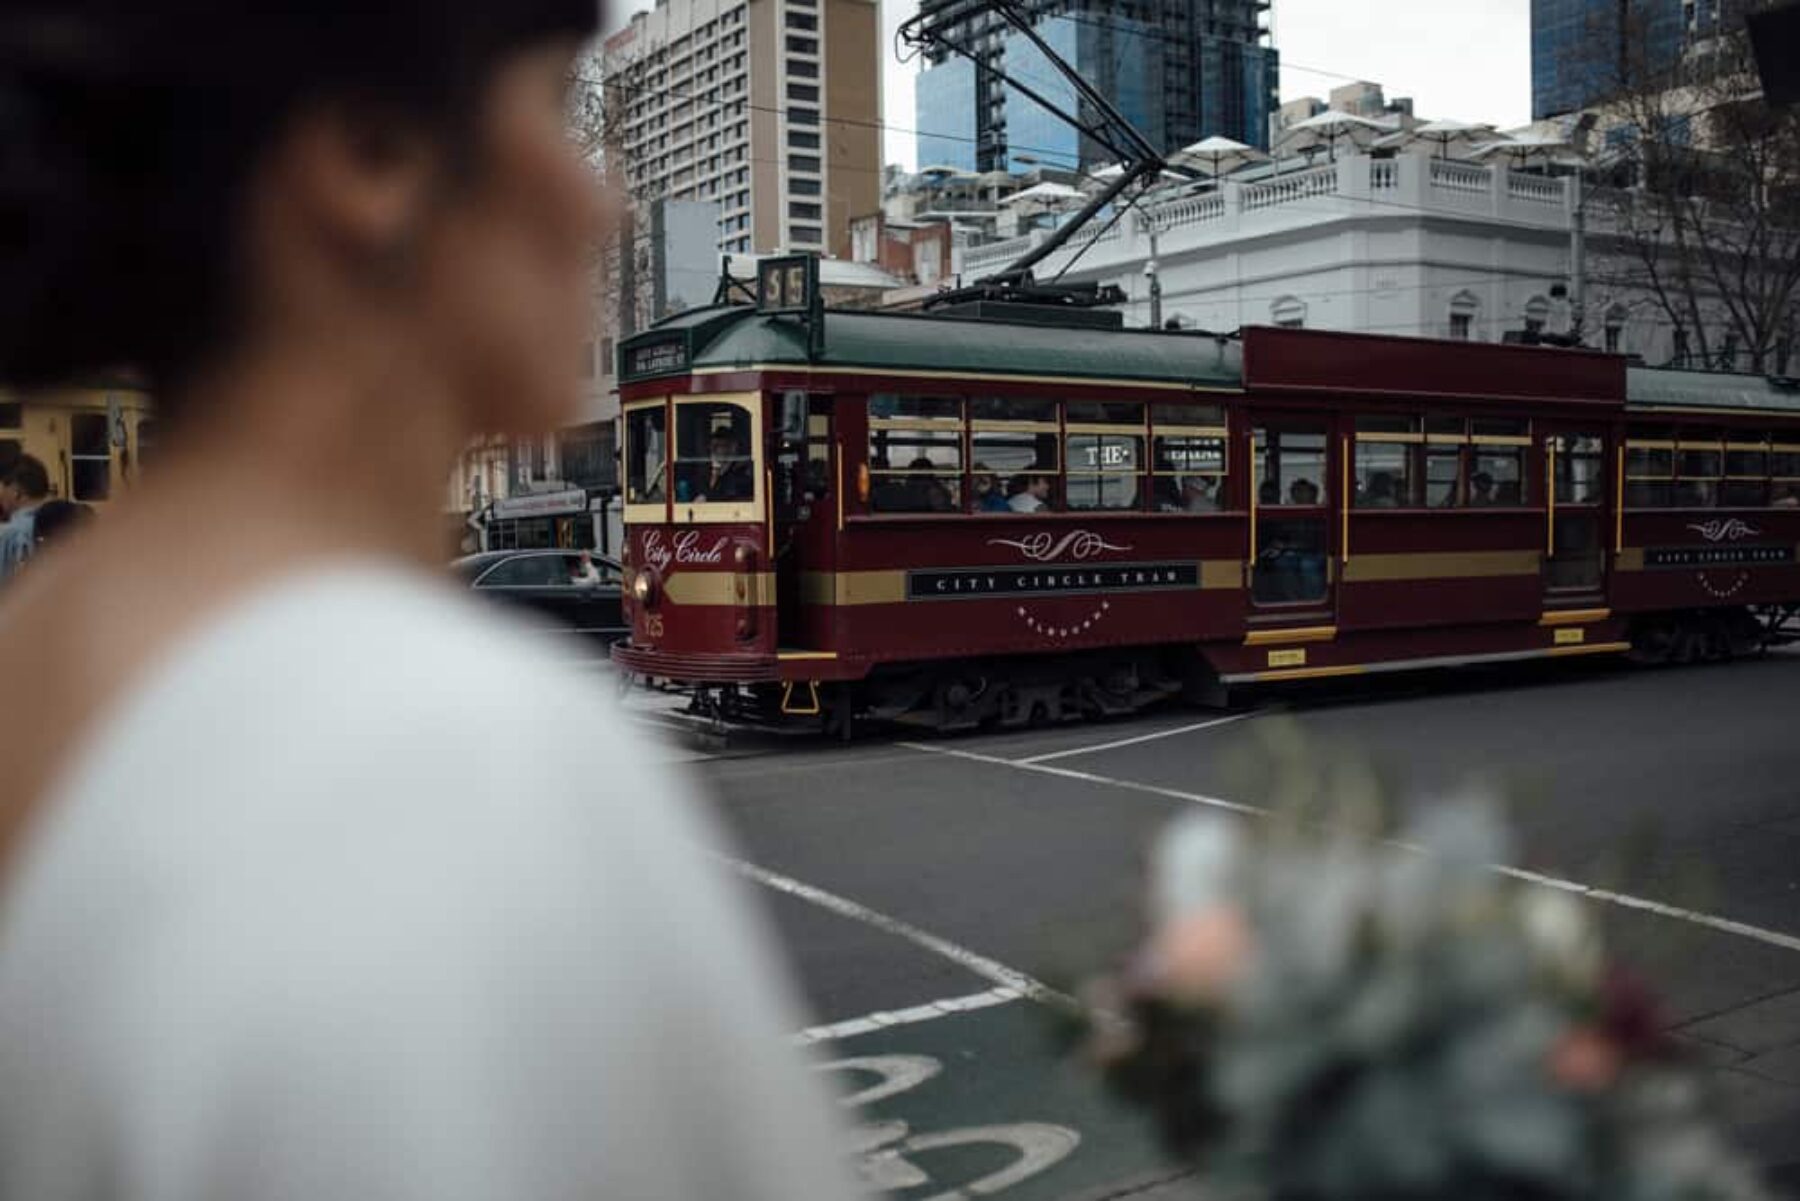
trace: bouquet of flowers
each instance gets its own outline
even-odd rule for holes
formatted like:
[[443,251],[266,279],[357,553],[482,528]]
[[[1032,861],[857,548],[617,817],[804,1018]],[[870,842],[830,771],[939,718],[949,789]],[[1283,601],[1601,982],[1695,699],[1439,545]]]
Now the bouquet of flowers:
[[1151,874],[1150,937],[1123,973],[1089,987],[1087,1045],[1116,1089],[1152,1111],[1169,1145],[1199,1165],[1214,1194],[1291,1201],[1504,1198],[1735,1201],[1765,1196],[1751,1167],[1731,1149],[1707,1113],[1704,1085],[1666,1042],[1645,992],[1605,959],[1595,925],[1581,901],[1565,891],[1494,871],[1513,848],[1492,804],[1470,801],[1430,807],[1399,828],[1373,804],[1351,805],[1361,820],[1311,804],[1259,824],[1216,815],[1178,822],[1157,847]]

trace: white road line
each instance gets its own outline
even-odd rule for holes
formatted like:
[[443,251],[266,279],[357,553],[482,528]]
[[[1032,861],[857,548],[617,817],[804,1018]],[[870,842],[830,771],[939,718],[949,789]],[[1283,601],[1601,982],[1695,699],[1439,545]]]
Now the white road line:
[[1073,999],[1025,973],[849,899],[739,859],[721,855],[716,858],[753,881],[900,938],[955,963],[1003,988],[1040,1003],[1074,1006]]
[[1020,1000],[1024,996],[1016,987],[1002,986],[986,991],[955,998],[949,998],[899,1010],[879,1011],[856,1018],[808,1028],[793,1036],[793,1044],[802,1046],[873,1032],[877,1030],[925,1022]]
[[1037,764],[1074,756],[1103,752],[1223,726],[1258,715],[1252,712],[1245,712],[1183,726],[1110,742],[1073,748],[1024,758],[1014,761],[1021,764]]
[[[1577,895],[1596,903],[1645,912],[1792,951],[1800,951],[1800,937],[1709,914],[1498,863],[1490,866],[1497,873],[1525,882]],[[899,744],[914,750],[1023,771],[1027,771],[1167,798],[1255,817],[1271,817],[1269,809],[1186,791],[1047,765],[1034,761],[1009,759],[923,743],[908,742]],[[1391,842],[1396,848],[1419,853],[1422,848],[1399,842]]]
[[1008,767],[1078,781],[1114,787],[1216,808],[1244,815],[1261,817],[1268,816],[1267,809],[1185,791],[1104,776],[1074,769],[1049,766],[1041,763],[1008,759],[959,749],[911,742],[897,744],[914,750],[991,765]]

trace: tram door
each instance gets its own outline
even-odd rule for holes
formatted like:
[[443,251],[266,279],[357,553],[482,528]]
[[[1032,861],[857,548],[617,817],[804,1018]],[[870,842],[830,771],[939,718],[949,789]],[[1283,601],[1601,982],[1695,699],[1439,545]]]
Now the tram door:
[[830,572],[838,499],[832,433],[831,396],[787,394],[775,396],[777,413],[785,406],[804,402],[806,413],[804,438],[781,440],[773,457],[775,511],[773,561],[777,582],[779,646],[788,649],[808,649],[826,644],[829,632],[822,627],[828,608],[804,603],[803,577]]
[[1552,425],[1545,430],[1543,449],[1547,495],[1544,578],[1547,604],[1566,606],[1596,599],[1604,590],[1609,495],[1606,440],[1602,429]]
[[1262,420],[1252,430],[1251,516],[1254,554],[1251,569],[1251,598],[1257,619],[1288,617],[1299,622],[1328,618],[1333,610],[1332,515],[1334,503],[1345,503],[1334,494],[1331,447],[1331,424],[1328,418],[1296,416]]

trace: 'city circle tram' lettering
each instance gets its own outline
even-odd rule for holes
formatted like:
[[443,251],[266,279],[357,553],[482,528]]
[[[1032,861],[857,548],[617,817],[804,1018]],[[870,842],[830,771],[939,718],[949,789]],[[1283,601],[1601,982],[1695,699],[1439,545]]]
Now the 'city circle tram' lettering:
[[950,570],[912,571],[907,574],[908,600],[942,600],[1051,595],[1069,595],[1198,588],[1200,571],[1196,563],[1168,563],[1164,562],[1054,568],[979,568]]

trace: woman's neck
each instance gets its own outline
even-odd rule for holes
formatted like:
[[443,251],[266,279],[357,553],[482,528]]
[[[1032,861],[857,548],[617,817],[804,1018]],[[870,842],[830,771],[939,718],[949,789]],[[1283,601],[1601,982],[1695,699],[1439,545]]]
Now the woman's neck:
[[178,398],[186,427],[170,439],[171,455],[142,497],[148,510],[209,504],[241,528],[290,543],[296,552],[391,555],[432,563],[443,558],[443,500],[450,471],[469,437],[456,403],[432,379],[368,376],[361,380],[331,370],[273,364],[214,377],[201,391]]

